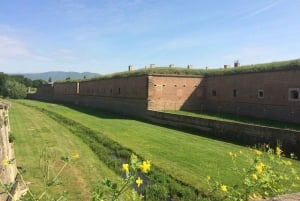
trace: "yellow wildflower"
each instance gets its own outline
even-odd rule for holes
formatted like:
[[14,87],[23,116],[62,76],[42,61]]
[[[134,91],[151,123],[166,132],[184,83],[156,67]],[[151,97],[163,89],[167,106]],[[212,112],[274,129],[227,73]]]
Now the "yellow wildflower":
[[211,177],[209,176],[207,176],[207,181],[210,181],[211,179]]
[[252,174],[252,178],[255,180],[258,180],[258,178],[256,174]]
[[148,173],[150,170],[151,164],[149,160],[146,160],[145,162],[144,160],[140,166],[141,171],[144,173]]
[[255,151],[256,155],[261,156],[262,155],[262,151],[256,150]]
[[140,186],[143,182],[143,181],[139,176],[136,181],[137,186],[140,187]]
[[237,157],[238,156],[234,153],[233,152],[229,152],[229,154],[232,158],[232,159]]
[[127,172],[129,171],[129,164],[125,163],[122,165],[122,171]]
[[74,159],[78,159],[80,157],[79,153],[75,153],[72,157]]
[[9,165],[10,161],[8,159],[4,159],[2,162],[3,165],[5,166]]
[[250,195],[249,196],[250,201],[251,200],[263,197],[259,194],[252,193],[254,194]]
[[226,192],[227,192],[227,186],[225,185],[221,185],[220,187],[221,191]]
[[264,165],[261,161],[257,166],[256,164],[256,169],[259,174],[261,174],[263,171]]
[[280,147],[277,146],[276,149],[276,155],[280,156],[282,153],[283,152]]
[[292,162],[290,161],[284,161],[284,164],[287,166],[291,166],[292,164]]

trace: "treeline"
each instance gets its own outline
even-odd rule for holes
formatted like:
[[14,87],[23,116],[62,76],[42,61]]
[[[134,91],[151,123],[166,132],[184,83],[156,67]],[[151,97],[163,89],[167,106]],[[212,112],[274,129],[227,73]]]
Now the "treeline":
[[32,80],[23,76],[24,75],[9,75],[2,72],[0,72],[0,96],[5,97],[7,97],[17,99],[25,98],[29,89],[33,89],[37,88],[40,84],[44,84],[47,82],[41,79],[37,80]]

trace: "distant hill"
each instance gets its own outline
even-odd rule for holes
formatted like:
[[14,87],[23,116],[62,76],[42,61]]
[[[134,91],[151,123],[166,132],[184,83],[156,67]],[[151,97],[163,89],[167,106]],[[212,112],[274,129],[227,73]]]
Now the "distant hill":
[[33,80],[41,79],[47,81],[48,81],[50,77],[52,82],[66,80],[67,76],[71,78],[71,80],[76,79],[83,79],[84,77],[89,78],[95,77],[100,75],[96,73],[85,72],[81,73],[77,72],[72,72],[54,71],[49,71],[51,72],[38,73],[34,73],[22,74],[23,76]]

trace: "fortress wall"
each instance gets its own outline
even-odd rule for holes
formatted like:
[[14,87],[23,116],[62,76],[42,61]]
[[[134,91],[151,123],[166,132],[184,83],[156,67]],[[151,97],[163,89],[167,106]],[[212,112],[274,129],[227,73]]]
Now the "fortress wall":
[[30,94],[29,98],[41,100],[50,101],[53,99],[53,85],[51,84],[43,84],[45,85],[40,85],[38,88],[36,93],[34,94]]
[[78,95],[79,89],[79,82],[66,82],[62,83],[54,83],[53,88],[53,99],[54,101],[70,103],[77,103],[79,100],[79,93]]
[[203,78],[202,76],[193,76],[171,75],[150,75],[148,79],[149,79],[148,84],[148,109],[153,110],[167,110],[190,109],[195,109],[199,108],[199,100],[203,98],[204,91],[201,85]]
[[145,117],[145,116],[147,109],[147,100],[145,99],[124,98],[111,97],[99,96],[88,96],[84,95],[86,96],[80,96],[80,98],[79,105],[96,108],[102,109],[108,111],[110,111],[123,114],[127,114],[135,116]]
[[115,112],[134,115],[140,116],[144,116],[147,109],[147,86],[148,88],[147,80],[148,80],[147,76],[132,76],[134,77],[117,78],[98,80],[85,81],[80,83],[79,101],[78,103],[85,106],[93,107]]
[[53,87],[53,91],[55,95],[65,94],[72,95],[77,94],[79,93],[78,88],[78,84],[80,83],[76,82],[65,82],[63,83],[54,83]]
[[85,95],[92,96],[111,97],[122,98],[145,99],[147,98],[147,76],[131,76],[133,77],[116,78],[97,80],[85,81],[80,83],[80,92],[79,94],[83,96]]
[[202,83],[205,90],[205,100],[200,100],[201,110],[208,110],[222,113],[223,112],[232,113],[238,115],[247,115],[262,118],[267,118],[275,120],[300,123],[300,99],[296,100],[291,100],[291,90],[295,89],[300,92],[300,70],[289,70],[285,71],[266,72],[258,73],[254,73],[230,75],[218,76],[205,78],[205,79]]

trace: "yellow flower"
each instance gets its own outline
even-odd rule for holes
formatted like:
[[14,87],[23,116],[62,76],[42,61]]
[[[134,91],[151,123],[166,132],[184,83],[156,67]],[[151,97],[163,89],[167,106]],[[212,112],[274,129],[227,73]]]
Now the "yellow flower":
[[210,181],[211,179],[211,177],[209,176],[207,176],[207,181]]
[[122,171],[127,172],[129,171],[129,164],[125,163],[122,165]]
[[150,170],[151,164],[149,160],[146,160],[145,162],[144,160],[140,166],[141,171],[144,173],[148,173]]
[[79,153],[75,153],[72,157],[74,159],[78,159],[80,157]]
[[229,152],[229,154],[232,158],[232,159],[237,157],[238,156],[234,153],[233,152]]
[[254,194],[250,195],[249,196],[250,201],[251,200],[263,197],[259,194],[252,193]]
[[292,162],[290,161],[284,161],[284,164],[287,166],[291,166],[292,164]]
[[3,165],[5,166],[9,165],[10,161],[8,159],[4,159],[2,162]]
[[256,169],[259,174],[263,172],[264,164],[262,162],[260,163],[257,165],[256,164]]
[[283,152],[280,147],[277,146],[276,149],[276,155],[280,156],[282,153]]
[[140,187],[140,186],[143,182],[143,181],[139,176],[136,181],[137,186]]
[[255,180],[259,179],[258,178],[256,174],[252,174],[252,178]]
[[262,155],[262,151],[256,150],[255,151],[256,155],[261,156]]
[[226,192],[227,192],[227,186],[225,185],[221,185],[220,187],[221,191]]

